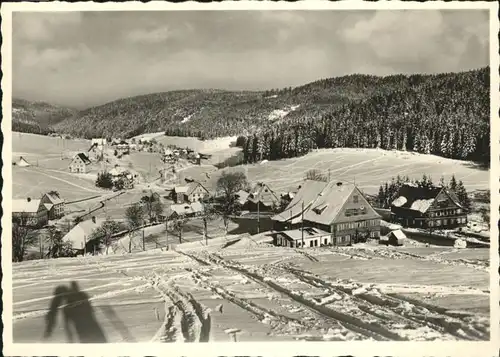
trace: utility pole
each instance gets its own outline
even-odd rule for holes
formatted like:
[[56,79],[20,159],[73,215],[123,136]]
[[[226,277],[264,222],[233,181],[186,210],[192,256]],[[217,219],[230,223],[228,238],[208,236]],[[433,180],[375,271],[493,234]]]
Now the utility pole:
[[166,248],[168,251],[168,218],[165,218],[166,230]]
[[331,178],[331,170],[329,167],[328,172],[328,182],[330,182]]
[[86,256],[86,237],[84,234],[84,247],[83,248],[84,256]]
[[39,243],[40,255],[41,259],[45,258],[43,256],[43,247],[42,236],[40,235],[39,239]]
[[257,203],[257,234],[261,233],[260,232],[260,196],[259,199]]
[[301,232],[302,244],[302,248],[304,248],[304,203],[302,200],[302,204],[301,221]]
[[142,234],[142,239],[143,251],[145,251],[145,228],[143,225]]

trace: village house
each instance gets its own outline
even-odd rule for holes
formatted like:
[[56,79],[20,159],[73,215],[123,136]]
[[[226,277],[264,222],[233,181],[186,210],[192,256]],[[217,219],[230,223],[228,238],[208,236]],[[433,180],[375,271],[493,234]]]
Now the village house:
[[70,164],[69,165],[69,171],[73,173],[86,173],[91,162],[87,155],[84,153],[77,153],[73,158]]
[[170,206],[168,210],[167,217],[170,219],[182,218],[186,218],[198,216],[202,214],[204,210],[203,206],[201,202],[191,202],[193,203],[174,204]]
[[60,197],[59,193],[55,192],[54,190],[43,195],[41,199],[41,203],[45,206],[48,212],[48,217],[50,220],[57,219],[65,215],[65,200]]
[[63,241],[67,241],[71,243],[72,248],[79,253],[92,253],[94,248],[95,242],[90,241],[90,237],[94,230],[101,226],[101,224],[106,220],[102,219],[97,219],[93,216],[91,219],[81,222],[76,225],[63,237]]
[[[255,186],[247,196],[245,201],[242,206],[243,211],[244,210],[253,212],[257,211],[264,212],[271,212],[275,211],[275,207],[279,207],[280,200],[276,194],[271,190],[267,184],[258,182]],[[242,197],[240,192],[240,194],[240,200]]]
[[48,215],[48,211],[45,205],[41,203],[41,199],[36,199],[34,200],[29,197],[25,199],[12,199],[12,218],[20,221],[20,224],[28,226],[39,227],[45,226],[48,222],[49,217]]
[[185,186],[175,186],[173,193],[174,201],[177,203],[183,203],[187,202],[190,203],[202,201],[209,197],[210,193],[201,183],[197,182],[191,182]]
[[[380,238],[380,217],[364,197],[360,190],[354,184],[339,182],[326,182],[306,180],[284,211],[272,217],[275,231],[275,244],[279,244],[278,236],[285,240],[295,247],[307,246],[312,247],[323,245],[349,245],[369,238]],[[300,238],[299,242],[294,238],[288,238],[288,232],[300,229]],[[297,232],[291,232],[292,236],[296,237]],[[304,241],[302,241],[302,232],[304,232]]]
[[402,186],[399,191],[397,197],[391,204],[391,220],[394,222],[406,227],[410,227],[430,229],[440,229],[453,228],[467,225],[467,213],[461,205],[455,193],[444,187],[420,187],[413,184],[409,183]]

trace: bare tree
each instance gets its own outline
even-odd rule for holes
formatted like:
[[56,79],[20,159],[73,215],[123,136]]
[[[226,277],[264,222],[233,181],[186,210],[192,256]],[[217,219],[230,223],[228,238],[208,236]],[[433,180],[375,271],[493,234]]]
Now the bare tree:
[[53,258],[73,256],[71,244],[70,242],[63,242],[63,234],[61,230],[54,226],[50,226],[47,231],[47,239],[49,244],[49,248],[46,256]]
[[108,249],[111,242],[111,239],[113,235],[119,232],[122,228],[120,224],[108,218],[103,222],[101,226],[97,228],[90,234],[89,241],[93,241],[95,245],[96,245],[101,243],[105,245],[105,250],[107,256],[108,252]]
[[326,176],[322,174],[320,170],[314,169],[310,169],[306,174],[306,179],[309,180],[320,181],[327,182],[328,180]]
[[202,216],[203,226],[203,238],[205,241],[206,245],[208,245],[208,222],[213,220],[220,216],[213,204],[210,200],[206,200],[202,202],[203,208]]
[[179,239],[179,243],[182,243],[182,238],[184,226],[187,222],[188,220],[184,217],[178,217],[173,220],[173,226],[174,230],[178,232]]
[[19,262],[23,261],[25,255],[28,247],[35,245],[38,239],[38,235],[32,226],[29,225],[29,217],[27,213],[23,213],[19,216],[13,217],[12,222],[12,258],[13,262]]
[[158,216],[162,214],[164,208],[163,204],[155,194],[151,193],[152,194],[144,196],[140,199],[144,206],[145,210],[145,211],[148,216],[150,220],[150,222],[152,222],[156,220]]
[[225,234],[227,235],[228,230],[229,216],[237,214],[241,211],[241,206],[236,197],[237,192],[248,187],[248,182],[245,174],[241,172],[237,172],[231,173],[223,172],[217,183],[217,192],[219,195],[219,203],[217,208],[224,221]]
[[132,245],[132,239],[133,235],[137,228],[138,228],[142,225],[143,221],[144,212],[142,207],[137,203],[136,203],[126,209],[126,218],[127,224],[129,231],[129,248],[128,246],[129,253],[131,253]]

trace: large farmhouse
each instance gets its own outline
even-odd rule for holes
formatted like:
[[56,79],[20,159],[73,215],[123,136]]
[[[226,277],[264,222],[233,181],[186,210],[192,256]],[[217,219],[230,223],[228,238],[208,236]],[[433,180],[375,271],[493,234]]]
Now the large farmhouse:
[[86,173],[91,162],[87,155],[84,153],[77,153],[73,158],[69,166],[69,171],[73,173]]
[[12,218],[19,221],[21,225],[40,227],[46,225],[48,222],[48,211],[45,205],[38,199],[34,200],[30,198],[25,199],[12,199]]
[[421,187],[411,184],[405,184],[400,189],[396,198],[391,205],[391,215],[392,221],[407,227],[430,228],[451,228],[467,224],[467,214],[454,193],[446,188],[442,187]]
[[380,234],[380,217],[374,210],[354,184],[338,182],[326,182],[306,180],[284,211],[272,217],[276,232],[275,237],[275,244],[286,245],[294,247],[328,245],[348,245],[371,238],[378,238]]

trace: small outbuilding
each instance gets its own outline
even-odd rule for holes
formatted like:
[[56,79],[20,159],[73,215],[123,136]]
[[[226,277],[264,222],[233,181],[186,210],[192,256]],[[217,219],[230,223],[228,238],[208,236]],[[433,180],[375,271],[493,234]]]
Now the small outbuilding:
[[399,229],[391,231],[388,235],[388,244],[391,245],[396,246],[400,246],[404,245],[404,243],[407,237],[406,236],[400,229]]

